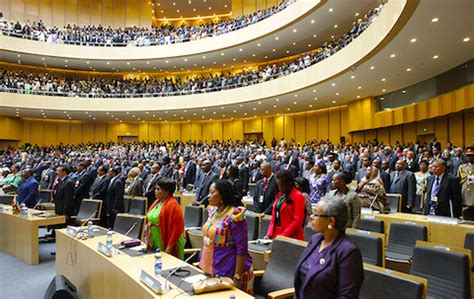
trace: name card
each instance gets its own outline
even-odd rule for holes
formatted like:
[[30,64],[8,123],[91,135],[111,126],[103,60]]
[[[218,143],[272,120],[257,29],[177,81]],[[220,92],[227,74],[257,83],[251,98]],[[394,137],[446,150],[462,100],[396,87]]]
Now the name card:
[[370,208],[362,207],[361,210],[361,214],[369,215],[373,213],[372,209]]
[[359,233],[370,235],[371,233],[372,232],[368,231],[357,229],[356,232]]
[[427,217],[427,221],[430,222],[442,223],[447,224],[455,225],[459,224],[459,219],[455,218],[439,216],[428,215]]
[[161,284],[157,279],[157,278],[152,275],[148,274],[146,271],[142,270],[140,276],[140,281],[148,287],[154,292],[158,294],[162,291]]
[[77,234],[80,228],[79,227],[69,226],[68,226],[66,230],[66,234],[68,234],[70,236],[75,237]]
[[105,255],[105,256],[110,257],[112,256],[112,249],[103,243],[102,242],[98,242],[98,251]]

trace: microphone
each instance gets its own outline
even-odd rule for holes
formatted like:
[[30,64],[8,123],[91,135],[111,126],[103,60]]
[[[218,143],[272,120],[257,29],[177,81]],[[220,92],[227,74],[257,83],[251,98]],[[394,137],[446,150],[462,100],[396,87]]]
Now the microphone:
[[199,252],[197,251],[196,251],[188,257],[181,265],[177,267],[167,275],[165,279],[165,283],[163,287],[163,291],[168,292],[170,289],[169,282],[169,278],[181,268],[184,266],[188,264],[189,260],[190,260]]
[[[128,230],[124,235],[121,241],[115,245],[120,245],[125,239],[132,231],[136,226],[138,223],[139,222],[135,222]],[[122,247],[118,249],[121,249],[126,248],[123,246],[119,246]]]
[[79,228],[74,236],[75,238],[81,231],[82,233],[82,230],[89,221],[95,216],[96,212],[95,210],[83,223]]
[[377,199],[378,195],[376,195],[373,200],[369,206],[369,208],[370,210]]

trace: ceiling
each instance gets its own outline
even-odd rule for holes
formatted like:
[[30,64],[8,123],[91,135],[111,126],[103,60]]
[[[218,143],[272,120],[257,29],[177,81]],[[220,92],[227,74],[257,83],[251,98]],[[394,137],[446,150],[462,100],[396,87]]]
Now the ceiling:
[[337,38],[350,30],[353,21],[371,9],[377,6],[380,0],[360,0],[356,1],[330,0],[308,15],[297,22],[279,31],[248,43],[218,51],[184,57],[151,60],[131,61],[125,59],[120,61],[98,60],[89,60],[53,57],[45,57],[29,54],[23,51],[1,51],[2,61],[18,64],[38,66],[46,66],[52,68],[114,72],[165,72],[188,71],[217,70],[231,67],[240,68],[246,65],[264,62],[282,58],[315,49],[333,37]]
[[[18,117],[42,117],[54,119],[134,121],[175,121],[241,118],[299,112],[342,105],[356,99],[395,91],[437,75],[474,58],[474,29],[472,25],[474,18],[474,2],[470,0],[445,1],[441,0],[421,0],[412,17],[396,36],[382,49],[376,54],[345,72],[327,81],[287,95],[251,102],[225,106],[200,109],[173,111],[149,111],[117,113],[111,112],[83,112],[26,110],[18,111]],[[2,109],[2,114],[13,116],[17,113],[16,109]]]
[[228,14],[232,12],[232,0],[153,0],[152,3],[155,19],[169,18],[190,18],[207,16]]

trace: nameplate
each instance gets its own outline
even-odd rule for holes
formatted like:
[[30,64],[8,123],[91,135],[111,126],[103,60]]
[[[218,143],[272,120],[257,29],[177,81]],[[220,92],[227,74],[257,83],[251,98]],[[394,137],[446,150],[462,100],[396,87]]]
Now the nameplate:
[[162,288],[161,289],[161,284],[157,279],[157,278],[152,275],[148,274],[146,271],[142,270],[140,276],[140,281],[148,287],[154,292],[157,293],[157,294],[161,292]]
[[371,220],[375,219],[375,216],[365,214],[364,217],[364,219],[373,219]]
[[411,221],[405,221],[406,224],[416,225],[416,223]]
[[66,230],[66,234],[70,236],[75,237],[77,234],[80,228],[79,227],[69,226],[68,226]]
[[430,222],[441,223],[446,224],[455,225],[459,224],[459,219],[455,218],[446,217],[429,215],[427,217],[427,221]]
[[368,231],[357,229],[356,232],[359,233],[370,235],[371,233],[372,232]]
[[112,249],[103,243],[102,242],[98,242],[98,251],[107,256],[107,257],[111,257],[112,255]]
[[373,212],[371,208],[367,208],[363,207],[362,209],[361,207],[361,214],[369,215],[373,213],[371,212]]
[[451,248],[445,246],[441,246],[437,245],[433,247],[437,248],[435,249],[439,249],[447,251],[451,251]]

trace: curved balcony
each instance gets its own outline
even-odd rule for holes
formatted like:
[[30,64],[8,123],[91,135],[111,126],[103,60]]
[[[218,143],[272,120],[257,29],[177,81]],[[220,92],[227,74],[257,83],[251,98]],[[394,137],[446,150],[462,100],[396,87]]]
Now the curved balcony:
[[52,58],[94,60],[119,61],[125,61],[167,59],[195,55],[201,55],[206,53],[210,53],[245,44],[281,30],[296,22],[303,17],[317,9],[318,5],[321,4],[321,0],[298,0],[286,8],[275,14],[256,23],[228,33],[185,43],[181,43],[144,47],[105,47],[79,46],[63,44],[53,44],[7,36],[0,36],[0,50],[16,53],[22,53]]
[[75,111],[120,112],[149,111],[188,110],[233,105],[256,101],[273,101],[278,97],[283,97],[297,92],[311,94],[311,90],[318,84],[327,84],[327,80],[333,78],[349,69],[355,64],[365,59],[378,49],[389,36],[404,14],[408,14],[413,11],[407,8],[408,1],[389,1],[380,14],[364,32],[345,47],[333,55],[305,69],[287,76],[250,86],[227,90],[218,91],[211,94],[198,94],[166,97],[159,99],[154,98],[128,99],[115,99],[97,98],[90,99],[32,95],[1,93],[0,106],[12,108],[59,110]]

